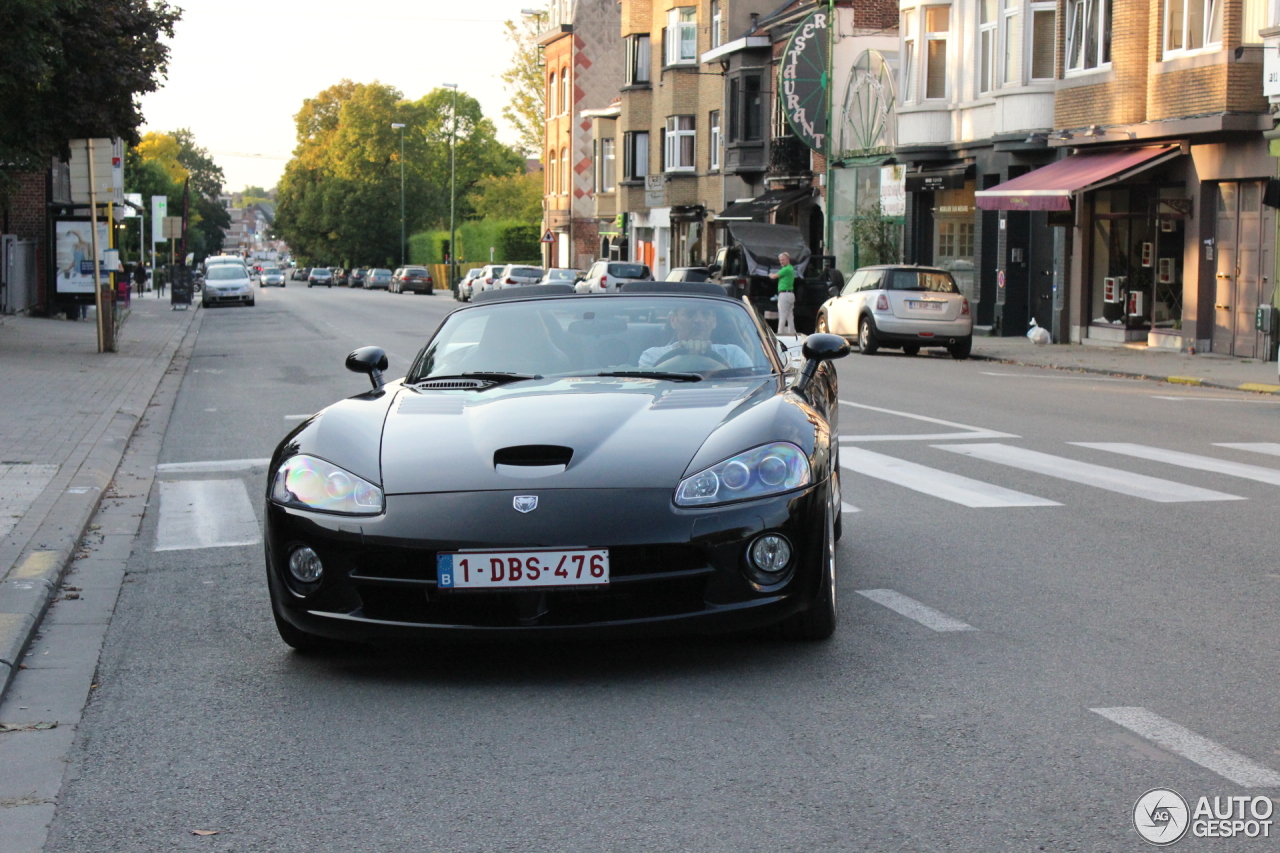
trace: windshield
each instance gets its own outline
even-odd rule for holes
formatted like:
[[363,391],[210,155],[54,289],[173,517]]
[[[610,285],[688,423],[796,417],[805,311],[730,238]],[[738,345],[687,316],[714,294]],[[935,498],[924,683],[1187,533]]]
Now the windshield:
[[546,278],[549,280],[562,280],[571,281],[575,279],[581,274],[579,270],[565,269],[552,269],[547,272]]
[[281,274],[281,270],[277,268],[268,268],[264,270],[264,275],[277,275]]
[[902,290],[927,291],[941,293],[959,293],[958,288],[948,273],[939,271],[929,271],[903,270],[899,269],[886,272],[883,289],[892,290]]
[[369,273],[372,275],[382,277],[391,275],[391,271],[387,269],[374,269]]
[[421,355],[406,381],[411,383],[433,377],[478,372],[498,372],[546,376],[585,375],[621,371],[657,371],[713,377],[768,374],[774,371],[751,317],[743,306],[732,302],[692,297],[625,297],[569,298],[483,305],[450,314]]
[[248,273],[244,267],[223,264],[211,267],[207,274],[208,279],[214,281],[247,279]]

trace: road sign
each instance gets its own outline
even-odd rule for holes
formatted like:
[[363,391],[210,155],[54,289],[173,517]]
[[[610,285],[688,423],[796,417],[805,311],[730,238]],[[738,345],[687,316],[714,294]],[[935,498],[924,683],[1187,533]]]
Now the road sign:
[[542,237],[540,242],[545,243],[554,243],[555,239],[554,235],[551,230],[547,230]]

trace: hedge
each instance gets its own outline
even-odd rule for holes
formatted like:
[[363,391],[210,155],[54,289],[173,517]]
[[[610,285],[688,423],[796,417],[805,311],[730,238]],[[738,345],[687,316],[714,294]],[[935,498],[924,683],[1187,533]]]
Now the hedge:
[[[458,263],[470,267],[490,263],[492,247],[492,260],[496,263],[540,263],[539,227],[511,221],[489,220],[477,220],[463,223],[456,229],[459,252]],[[449,237],[448,230],[432,230],[412,235],[409,239],[409,257],[411,263],[422,265],[444,263],[444,249]]]

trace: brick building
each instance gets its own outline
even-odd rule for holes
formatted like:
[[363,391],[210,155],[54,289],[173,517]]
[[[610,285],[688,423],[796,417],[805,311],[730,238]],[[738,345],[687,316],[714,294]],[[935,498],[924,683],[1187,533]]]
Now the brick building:
[[[1042,266],[1034,249],[1040,216],[1052,233],[1056,289],[1030,288],[1030,317],[1041,302],[1056,305],[1057,337],[1076,342],[1139,342],[1158,347],[1264,358],[1275,349],[1270,335],[1254,330],[1254,310],[1271,299],[1276,222],[1267,191],[1276,168],[1263,133],[1273,126],[1262,90],[1262,36],[1267,6],[1260,0],[1222,0],[1201,4],[1154,0],[1066,0],[1056,25],[1053,124],[1047,143],[1058,159],[1051,166],[978,190],[981,221],[998,220],[998,239],[988,241],[997,250],[992,269],[1006,281],[1006,306],[1012,302],[1012,283],[1029,275],[1015,263],[1015,249],[1034,277]],[[1011,310],[1005,308],[1006,332],[1017,332]],[[1031,219],[1030,236],[1016,222]]]
[[[623,83],[623,59],[618,49],[619,6],[617,0],[553,0],[548,5],[547,17],[537,40],[543,51],[546,125],[544,145],[544,231],[550,231],[555,242],[543,245],[545,266],[586,268],[598,254],[601,220],[597,217],[592,122],[581,115],[583,111],[607,107]],[[612,223],[611,213],[604,220]]]

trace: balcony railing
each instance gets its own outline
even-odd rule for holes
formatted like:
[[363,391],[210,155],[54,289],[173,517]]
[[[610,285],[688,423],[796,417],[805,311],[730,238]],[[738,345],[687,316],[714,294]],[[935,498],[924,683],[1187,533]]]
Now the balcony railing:
[[811,174],[810,164],[810,148],[794,136],[788,135],[771,139],[769,151],[769,167],[768,172],[770,177],[807,176]]

